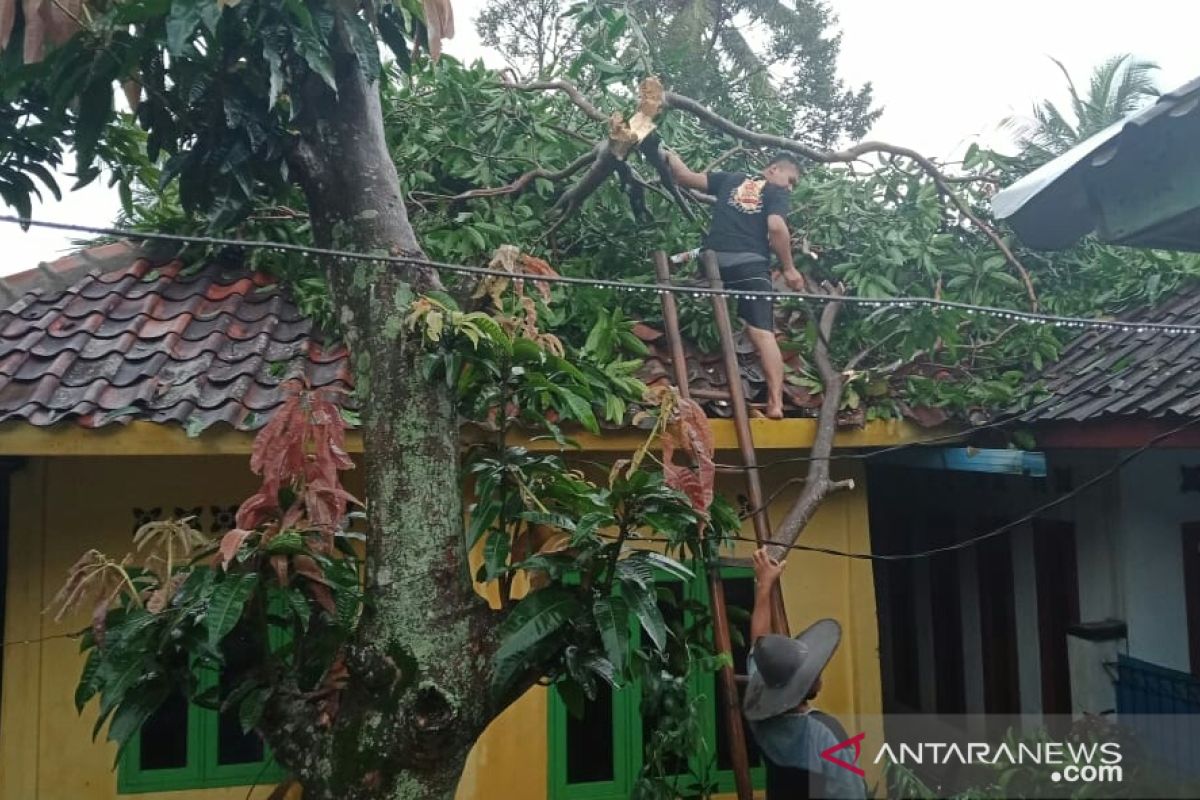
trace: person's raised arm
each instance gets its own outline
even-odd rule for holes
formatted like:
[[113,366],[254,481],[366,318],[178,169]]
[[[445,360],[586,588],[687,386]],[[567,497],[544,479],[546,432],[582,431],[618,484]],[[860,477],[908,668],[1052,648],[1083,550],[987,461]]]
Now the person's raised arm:
[[677,184],[703,193],[708,191],[708,179],[706,174],[692,171],[677,154],[670,150],[663,148],[663,156]]
[[771,250],[778,258],[783,276],[789,287],[796,291],[803,291],[805,287],[805,281],[802,275],[795,267],[791,250],[791,236],[787,223],[781,215],[771,214],[767,219],[768,240]]
[[751,646],[760,638],[772,632],[771,595],[774,587],[778,581],[786,562],[775,562],[767,553],[766,548],[761,548],[755,551],[752,558],[756,583],[754,604],[750,624]]

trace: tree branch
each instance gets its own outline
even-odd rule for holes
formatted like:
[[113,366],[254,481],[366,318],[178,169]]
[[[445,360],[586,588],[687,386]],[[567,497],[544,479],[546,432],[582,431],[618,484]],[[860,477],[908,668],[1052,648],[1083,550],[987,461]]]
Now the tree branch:
[[843,376],[831,363],[828,343],[842,304],[836,293],[823,309],[818,326],[818,335],[813,357],[823,383],[822,401],[817,418],[817,429],[810,453],[811,457],[803,491],[772,536],[769,552],[775,560],[782,560],[812,517],[823,500],[832,492],[853,486],[853,481],[829,481],[830,461],[844,385]]
[[752,131],[725,118],[693,99],[670,92],[664,92],[664,105],[668,108],[686,111],[712,127],[743,142],[788,151],[822,163],[849,163],[867,154],[876,152],[905,157],[915,162],[928,174],[962,214],[984,233],[1019,275],[1024,283],[1032,310],[1038,310],[1038,300],[1028,271],[994,229],[975,214],[967,202],[955,193],[950,180],[930,159],[911,149],[877,141],[866,141],[842,150],[834,151],[820,149],[786,137]]
[[572,176],[596,160],[598,151],[594,150],[582,155],[562,170],[552,171],[539,167],[524,173],[512,182],[503,186],[473,189],[454,195],[431,195],[419,192],[412,192],[409,196],[433,197],[455,201],[498,196],[521,193],[529,187],[535,179],[542,178],[556,183]]
[[[1004,241],[996,230],[977,215],[967,202],[954,191],[954,184],[963,181],[945,175],[933,161],[914,150],[880,141],[865,141],[843,150],[825,150],[788,137],[754,131],[731,121],[691,98],[665,90],[661,95],[661,107],[687,112],[711,127],[747,144],[787,151],[821,163],[852,163],[869,153],[881,153],[910,159],[931,177],[942,193],[947,196],[961,214],[981,231],[1001,253],[1023,282],[1032,310],[1038,311],[1038,298],[1029,272]],[[559,91],[565,93],[588,117],[597,122],[609,122],[612,132],[620,122],[619,114],[609,119],[572,83],[564,79],[519,83],[506,79],[501,85],[517,91]],[[602,166],[603,158],[598,158],[591,172],[563,196],[569,201],[558,206],[566,218],[575,212],[581,203],[613,170],[611,163]],[[624,146],[617,148],[616,157],[623,159],[629,150]],[[643,93],[649,80],[657,84],[657,79],[647,79],[643,84]],[[615,141],[614,133],[610,132],[609,143]]]
[[604,123],[609,122],[609,117],[602,112],[591,103],[574,84],[566,80],[534,81],[521,83],[509,80],[505,80],[502,84],[505,88],[523,92],[546,91],[560,91],[566,94],[588,117],[597,122]]

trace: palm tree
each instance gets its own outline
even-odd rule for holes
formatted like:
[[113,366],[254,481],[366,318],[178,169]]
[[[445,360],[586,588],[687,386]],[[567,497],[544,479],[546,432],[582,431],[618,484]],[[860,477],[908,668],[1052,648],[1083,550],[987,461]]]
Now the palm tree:
[[1160,68],[1155,62],[1136,59],[1131,54],[1121,54],[1109,58],[1093,71],[1086,95],[1081,95],[1065,66],[1056,59],[1052,59],[1066,78],[1071,105],[1067,114],[1052,101],[1044,100],[1033,107],[1032,118],[1009,117],[1002,125],[1014,132],[1022,160],[1035,165],[1048,161],[1142,107],[1160,94],[1153,75]]

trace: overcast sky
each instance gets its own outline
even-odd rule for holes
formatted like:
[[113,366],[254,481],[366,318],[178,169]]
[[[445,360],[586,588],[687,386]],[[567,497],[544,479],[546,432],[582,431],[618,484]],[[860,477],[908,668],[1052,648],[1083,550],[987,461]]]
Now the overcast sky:
[[[1160,87],[1169,90],[1200,74],[1200,53],[1194,41],[1200,14],[1193,0],[1007,0],[1003,3],[968,0],[830,0],[844,33],[840,72],[849,83],[873,82],[877,104],[886,110],[869,136],[914,148],[930,156],[950,157],[972,140],[996,145],[1005,140],[995,123],[1013,113],[1026,113],[1037,99],[1064,97],[1063,78],[1048,57],[1060,58],[1080,83],[1094,66],[1113,54],[1129,52],[1161,64]],[[0,225],[0,275],[25,270],[44,260],[52,260],[69,249],[69,236],[49,230],[20,231],[15,225]],[[112,222],[117,206],[116,196],[99,182],[34,210],[37,218],[104,225]],[[472,21],[486,0],[455,0],[458,34],[445,50],[463,59],[483,57],[488,64],[501,65],[503,60],[481,47]]]

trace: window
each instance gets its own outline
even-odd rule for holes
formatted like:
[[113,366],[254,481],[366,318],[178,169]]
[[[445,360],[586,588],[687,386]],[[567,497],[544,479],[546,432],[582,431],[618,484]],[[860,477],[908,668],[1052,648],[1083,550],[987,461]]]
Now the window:
[[[235,708],[225,713],[189,704],[181,692],[172,695],[143,725],[141,731],[131,739],[121,757],[118,769],[118,793],[131,793],[272,783],[284,778],[284,771],[273,761],[260,738],[254,732],[243,733]],[[238,672],[238,654],[247,650],[239,646],[236,629],[224,642],[226,657],[233,672]],[[215,672],[206,672],[199,677],[199,691],[210,688],[218,681]],[[222,685],[222,695],[230,688]]]
[[[632,685],[615,691],[605,690],[586,705],[582,720],[571,715],[555,691],[549,694],[549,800],[627,800],[643,765],[643,749],[646,733],[653,729],[653,720],[642,718],[640,685]],[[709,748],[693,757],[693,763],[680,766],[681,772],[708,773],[722,793],[735,791],[724,721],[716,701],[719,684],[716,674],[695,675],[687,688],[698,701],[701,726]],[[749,570],[722,570],[731,626],[742,634],[733,636],[735,672],[745,674],[749,634],[749,616],[754,595],[753,578]],[[660,581],[678,600],[688,599],[709,605],[707,582],[699,575],[685,586],[678,582]],[[752,768],[752,778],[756,787],[765,786],[765,773],[748,727],[744,727]],[[671,609],[664,608],[664,614],[670,624]]]

